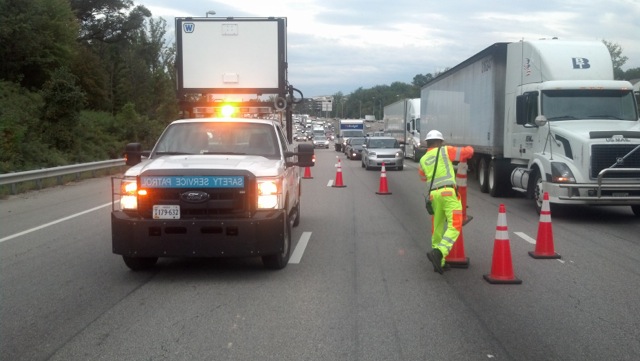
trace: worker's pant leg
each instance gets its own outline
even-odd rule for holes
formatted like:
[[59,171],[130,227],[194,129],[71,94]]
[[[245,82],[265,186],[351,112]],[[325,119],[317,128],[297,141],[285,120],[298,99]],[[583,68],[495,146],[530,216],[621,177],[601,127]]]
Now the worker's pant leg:
[[442,252],[444,266],[444,260],[450,252],[453,245],[459,236],[462,228],[463,217],[462,206],[459,198],[454,190],[448,188],[434,191],[440,193],[433,199],[439,199],[439,208],[441,211],[443,219],[439,220],[441,224],[441,236],[438,244],[434,246]]

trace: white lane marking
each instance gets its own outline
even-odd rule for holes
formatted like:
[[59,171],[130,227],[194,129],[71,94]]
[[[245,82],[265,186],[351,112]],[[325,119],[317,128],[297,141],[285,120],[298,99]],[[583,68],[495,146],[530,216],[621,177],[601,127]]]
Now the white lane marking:
[[0,243],[29,233],[60,223],[82,215],[101,209],[106,207],[111,206],[111,202],[92,208],[72,215],[53,221],[33,228],[14,234],[0,239]]
[[334,179],[333,181],[332,179],[328,181],[327,186],[328,187],[332,187],[333,185]]
[[312,233],[313,232],[303,232],[298,242],[296,247],[291,256],[288,263],[291,264],[299,264],[301,260],[303,254],[305,250]]
[[524,240],[530,243],[535,245],[536,244],[536,240],[530,237],[526,234],[522,232],[515,232],[513,233],[520,237]]

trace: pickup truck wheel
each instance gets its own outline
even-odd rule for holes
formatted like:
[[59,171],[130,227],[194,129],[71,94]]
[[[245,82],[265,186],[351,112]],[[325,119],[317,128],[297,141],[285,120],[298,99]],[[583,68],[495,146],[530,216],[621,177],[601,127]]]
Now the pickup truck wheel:
[[489,183],[489,176],[488,161],[487,157],[482,157],[479,162],[478,169],[478,174],[477,174],[480,187],[480,191],[483,193],[487,193],[489,190],[488,181]]
[[291,230],[293,221],[292,221],[291,217],[286,217],[284,223],[283,247],[282,252],[274,255],[263,256],[262,259],[264,266],[269,269],[275,270],[279,270],[285,268],[288,262],[290,256],[291,240]]
[[293,211],[295,214],[294,216],[294,220],[292,225],[293,227],[297,227],[299,225],[300,221],[300,209],[301,209],[300,205],[300,201],[299,200],[296,206]]
[[153,267],[157,263],[158,257],[134,257],[122,256],[125,264],[133,271],[140,271],[148,269]]
[[640,205],[632,205],[631,208],[633,212],[636,216],[640,217]]

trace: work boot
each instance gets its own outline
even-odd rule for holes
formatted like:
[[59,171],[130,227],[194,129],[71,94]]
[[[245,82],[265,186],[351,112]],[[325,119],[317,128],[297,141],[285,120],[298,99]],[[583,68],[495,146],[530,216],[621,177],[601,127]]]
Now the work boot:
[[442,260],[443,258],[442,252],[439,249],[435,248],[433,249],[427,253],[427,257],[433,265],[434,269],[434,271],[443,274]]

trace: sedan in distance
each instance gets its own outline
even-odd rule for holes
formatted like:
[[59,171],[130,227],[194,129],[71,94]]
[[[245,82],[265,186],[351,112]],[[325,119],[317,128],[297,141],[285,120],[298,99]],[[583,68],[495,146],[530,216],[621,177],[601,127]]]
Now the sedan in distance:
[[357,160],[361,159],[363,147],[362,147],[366,140],[366,137],[354,137],[348,139],[345,146],[345,153],[348,159],[353,160]]
[[385,168],[394,168],[398,170],[403,170],[404,155],[397,140],[392,137],[368,137],[363,145],[362,158],[361,156],[362,162],[361,166],[369,170],[373,168],[381,168],[384,162]]
[[314,148],[329,148],[329,140],[326,136],[322,135],[315,135],[312,140]]

